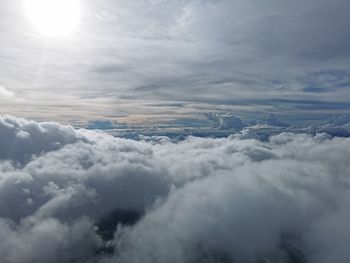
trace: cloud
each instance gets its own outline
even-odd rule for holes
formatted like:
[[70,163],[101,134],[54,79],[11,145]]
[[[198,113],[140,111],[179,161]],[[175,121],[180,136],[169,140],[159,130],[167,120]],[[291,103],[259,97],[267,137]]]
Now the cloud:
[[75,142],[79,140],[84,140],[84,136],[79,135],[71,126],[62,126],[54,122],[39,123],[22,119],[14,118],[10,116],[5,116],[0,119],[0,134],[1,138],[0,143],[0,159],[11,159],[15,161],[24,161],[32,156],[30,155],[44,153],[53,150],[57,150],[66,144]]
[[0,220],[0,232],[3,239],[0,248],[0,252],[3,262],[87,262],[93,253],[95,248],[99,242],[98,238],[93,233],[93,227],[91,222],[87,219],[81,219],[76,221],[71,224],[64,224],[54,219],[48,219],[37,222],[24,222],[19,226],[14,226],[11,222],[4,220]]
[[15,93],[11,91],[10,91],[5,88],[1,86],[0,87],[0,99],[11,99],[15,98]]
[[224,130],[228,130],[230,129],[238,131],[245,127],[247,125],[243,123],[243,120],[231,113],[219,114],[209,113],[205,115],[207,116],[209,120],[213,122],[213,127],[216,128]]
[[208,121],[212,123],[212,128],[217,128],[221,130],[231,130],[231,132],[237,132],[247,127],[257,125],[263,125],[266,129],[269,125],[272,128],[285,128],[289,126],[289,125],[281,121],[273,114],[271,114],[267,117],[256,120],[243,120],[239,117],[232,113],[206,113],[205,115],[208,119]]
[[310,133],[325,133],[332,136],[343,137],[349,137],[350,135],[350,116],[348,115],[337,115],[339,116],[334,116],[317,126],[311,126],[305,129]]
[[10,111],[14,109],[13,108],[15,105],[17,107],[25,102],[25,99],[17,94],[17,93],[4,87],[0,85],[0,101],[4,112]]
[[[183,141],[174,143],[169,140],[146,142],[116,138],[101,132],[78,130],[55,123],[42,123],[6,116],[0,118],[1,150],[0,173],[0,233],[3,238],[0,244],[0,256],[3,263],[44,262],[229,262],[328,262],[341,263],[347,260],[347,245],[350,241],[348,227],[350,188],[349,174],[350,140],[346,138],[331,138],[327,136],[284,133],[273,136],[266,142],[255,140],[256,136],[243,131],[240,135],[219,139],[189,137]],[[7,146],[6,141],[15,141],[15,148]]]

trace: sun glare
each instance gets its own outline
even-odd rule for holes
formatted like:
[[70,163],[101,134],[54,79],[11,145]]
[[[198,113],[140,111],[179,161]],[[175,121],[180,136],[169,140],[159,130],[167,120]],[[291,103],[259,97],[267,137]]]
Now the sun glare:
[[63,37],[68,35],[72,33],[76,28],[79,22],[80,18],[80,7],[79,0],[25,0],[25,6],[26,14],[29,19],[42,34],[49,37]]

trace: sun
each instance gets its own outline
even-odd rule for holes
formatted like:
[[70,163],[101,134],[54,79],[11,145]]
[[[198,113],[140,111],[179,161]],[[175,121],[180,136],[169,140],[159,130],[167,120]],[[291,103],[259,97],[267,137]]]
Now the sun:
[[80,18],[80,5],[79,0],[24,0],[26,14],[29,19],[40,32],[46,36],[51,37],[63,37],[68,35],[72,33],[76,28],[79,22]]

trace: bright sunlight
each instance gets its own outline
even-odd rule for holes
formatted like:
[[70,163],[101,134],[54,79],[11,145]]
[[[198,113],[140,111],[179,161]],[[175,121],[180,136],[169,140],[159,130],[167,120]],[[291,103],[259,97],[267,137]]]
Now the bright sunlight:
[[76,28],[79,22],[80,18],[80,7],[79,0],[25,0],[25,6],[26,14],[29,19],[40,32],[46,36],[51,37],[63,37],[68,35],[72,33]]

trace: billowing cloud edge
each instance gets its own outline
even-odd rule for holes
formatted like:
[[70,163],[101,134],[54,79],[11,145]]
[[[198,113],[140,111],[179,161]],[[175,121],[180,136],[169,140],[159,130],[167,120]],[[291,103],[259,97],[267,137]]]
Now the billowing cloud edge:
[[165,139],[158,142],[145,142],[116,138],[101,132],[79,130],[52,122],[40,123],[10,116],[1,116],[0,121],[0,229],[2,240],[0,244],[0,256],[4,262],[223,262],[345,262],[348,257],[347,246],[350,234],[347,219],[350,214],[349,170],[350,138],[331,138],[323,133],[317,135],[282,133],[262,142],[247,136],[235,136],[219,139],[189,137],[183,141],[175,143]]

